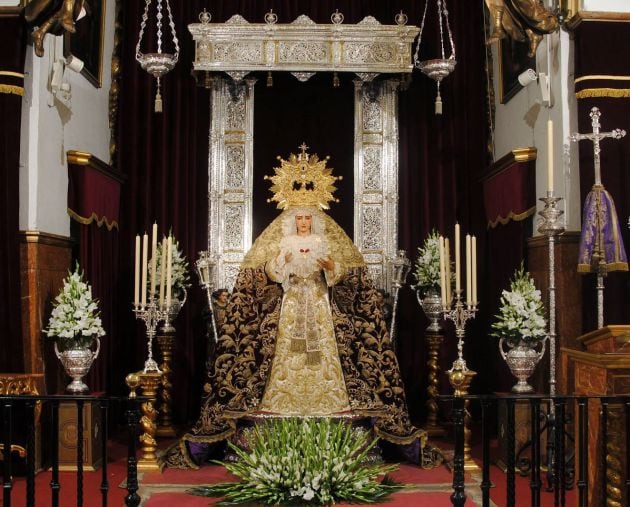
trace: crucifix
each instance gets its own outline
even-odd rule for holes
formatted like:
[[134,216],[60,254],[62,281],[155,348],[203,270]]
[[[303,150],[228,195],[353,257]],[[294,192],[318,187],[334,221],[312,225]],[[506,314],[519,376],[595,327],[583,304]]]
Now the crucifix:
[[[593,143],[594,155],[594,184],[593,188],[587,197],[587,201],[590,201],[589,196],[594,192],[598,193],[594,201],[596,206],[595,221],[595,230],[596,234],[591,263],[595,265],[597,274],[597,298],[598,320],[598,328],[603,328],[603,303],[604,275],[606,271],[606,253],[604,250],[604,226],[602,216],[605,212],[601,194],[606,193],[604,197],[612,202],[612,198],[608,196],[601,181],[600,146],[600,141],[606,138],[621,139],[626,135],[626,131],[621,129],[615,129],[609,132],[600,132],[601,125],[600,122],[601,113],[597,107],[592,107],[590,115],[592,122],[593,133],[585,134],[574,133],[569,136],[570,140],[574,142],[578,142],[582,140],[588,140]],[[615,215],[613,205],[611,213]],[[616,215],[613,220],[617,222]]]

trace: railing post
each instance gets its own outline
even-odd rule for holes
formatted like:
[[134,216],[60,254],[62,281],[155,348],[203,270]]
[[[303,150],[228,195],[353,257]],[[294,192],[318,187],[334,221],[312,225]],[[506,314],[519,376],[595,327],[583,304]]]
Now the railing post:
[[83,505],[83,464],[84,456],[83,435],[84,431],[83,424],[83,416],[84,400],[77,400],[77,467],[77,506],[82,507]]
[[531,470],[531,480],[530,484],[531,496],[531,507],[540,507],[540,499],[541,482],[540,473],[541,459],[540,436],[540,399],[536,398],[530,399],[531,411],[530,417],[531,433],[531,459],[532,463]]
[[578,400],[578,414],[579,418],[578,431],[579,463],[578,493],[579,507],[586,507],[588,504],[588,398],[580,397]]
[[27,466],[26,489],[26,503],[28,507],[35,507],[35,424],[35,402],[30,400],[26,404],[27,429],[26,446],[26,460]]
[[507,446],[507,466],[507,482],[506,501],[507,507],[513,507],[515,504],[515,452],[515,402],[514,398],[510,397],[507,400],[507,437],[508,441]]
[[52,400],[51,415],[52,420],[51,429],[51,446],[52,470],[50,483],[52,507],[59,507],[59,494],[60,490],[59,475],[59,400]]
[[460,396],[453,397],[453,409],[452,409],[455,437],[453,465],[453,492],[451,496],[451,502],[454,507],[463,507],[466,501],[465,488],[464,465],[464,429],[465,407],[465,398]]
[[140,503],[141,498],[137,493],[138,489],[137,468],[136,443],[138,438],[138,427],[140,414],[138,407],[138,401],[134,398],[128,399],[128,408],[126,412],[126,416],[129,433],[128,455],[127,462],[127,486],[128,494],[125,498],[125,505],[128,507],[137,507]]
[[12,402],[8,400],[4,402],[3,409],[3,431],[4,435],[3,450],[4,457],[3,464],[3,505],[6,507],[11,507],[12,477],[12,469],[11,465],[12,459],[11,453],[12,433]]
[[100,402],[101,422],[102,426],[101,435],[101,445],[102,467],[102,476],[100,489],[102,496],[102,507],[107,507],[109,484],[107,475],[108,465],[107,443],[108,441],[108,400],[101,399]]
[[491,403],[487,398],[484,398],[481,403],[482,415],[482,480],[481,484],[482,496],[482,507],[488,507],[490,504],[490,490],[491,486],[490,475],[490,439],[488,419],[488,410]]

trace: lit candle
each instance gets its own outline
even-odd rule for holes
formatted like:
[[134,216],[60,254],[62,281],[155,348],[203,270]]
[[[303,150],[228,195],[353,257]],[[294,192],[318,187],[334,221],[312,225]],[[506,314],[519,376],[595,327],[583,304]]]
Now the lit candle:
[[142,290],[141,295],[141,305],[143,308],[146,304],[147,280],[148,254],[148,236],[146,232],[143,236],[142,251],[142,273],[141,286]]
[[450,250],[450,240],[446,237],[444,241],[445,243],[445,253],[446,263],[445,267],[446,289],[446,304],[450,306],[451,296],[451,273]]
[[472,238],[472,304],[476,306],[478,301],[477,298],[477,247],[476,236],[473,235]]
[[169,235],[167,245],[167,251],[166,274],[166,306],[170,306],[171,302],[171,294],[172,272],[172,252],[173,244],[171,235]]
[[456,292],[460,293],[461,289],[461,279],[460,256],[460,227],[457,222],[455,225],[455,268],[456,288]]
[[156,279],[156,272],[157,250],[157,236],[158,230],[157,223],[154,223],[152,230],[152,240],[151,263],[151,269],[150,290],[149,297],[154,298]]
[[548,144],[548,157],[547,180],[547,186],[549,191],[553,193],[554,187],[553,161],[554,154],[553,145],[553,120],[548,120],[547,124]]
[[140,298],[139,294],[140,276],[140,236],[136,234],[135,249],[135,258],[134,295],[134,304],[136,308],[139,304]]
[[161,254],[160,265],[160,282],[159,299],[160,307],[164,305],[165,284],[166,276],[166,272],[165,268],[166,264],[167,246],[167,241],[166,237],[163,237],[162,242]]
[[472,299],[472,276],[471,251],[471,238],[469,234],[466,234],[465,240],[466,256],[466,304],[470,306]]
[[440,285],[442,305],[446,305],[446,279],[445,262],[444,239],[441,235],[439,238],[439,245],[440,267]]

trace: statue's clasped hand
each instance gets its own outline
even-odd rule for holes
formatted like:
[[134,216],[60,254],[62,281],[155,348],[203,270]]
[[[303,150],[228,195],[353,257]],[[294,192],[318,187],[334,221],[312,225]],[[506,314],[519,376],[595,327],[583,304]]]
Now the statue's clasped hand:
[[327,270],[328,271],[333,271],[334,269],[334,262],[329,255],[328,257],[324,258],[318,258],[317,261],[318,265],[323,269]]

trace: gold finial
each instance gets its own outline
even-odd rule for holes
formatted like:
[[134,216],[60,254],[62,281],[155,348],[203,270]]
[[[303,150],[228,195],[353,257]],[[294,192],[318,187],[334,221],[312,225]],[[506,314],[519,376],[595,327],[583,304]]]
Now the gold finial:
[[139,376],[135,373],[131,373],[126,376],[126,383],[130,390],[129,398],[136,398],[136,394],[135,389],[139,386],[140,382],[140,380]]
[[332,176],[332,168],[327,168],[326,164],[330,157],[326,157],[321,161],[316,154],[307,154],[308,146],[304,142],[298,147],[301,151],[298,155],[291,153],[287,161],[277,156],[281,166],[274,168],[275,174],[264,178],[272,181],[271,190],[274,194],[270,201],[276,201],[278,209],[284,209],[294,206],[317,207],[321,209],[329,209],[329,201],[339,202],[332,195],[336,188],[333,184],[342,177]]

